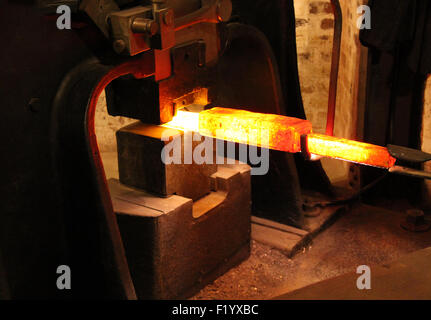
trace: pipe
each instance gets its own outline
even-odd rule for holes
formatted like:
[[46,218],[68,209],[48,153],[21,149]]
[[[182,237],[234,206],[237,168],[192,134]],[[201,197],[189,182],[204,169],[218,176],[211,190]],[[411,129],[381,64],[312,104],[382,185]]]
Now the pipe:
[[342,11],[340,5],[339,0],[331,0],[331,4],[333,9],[334,15],[334,31],[333,42],[332,59],[331,66],[330,83],[329,92],[328,107],[327,116],[326,135],[333,136],[334,134],[335,113],[336,109],[336,104],[337,90],[339,67],[341,46],[342,26]]

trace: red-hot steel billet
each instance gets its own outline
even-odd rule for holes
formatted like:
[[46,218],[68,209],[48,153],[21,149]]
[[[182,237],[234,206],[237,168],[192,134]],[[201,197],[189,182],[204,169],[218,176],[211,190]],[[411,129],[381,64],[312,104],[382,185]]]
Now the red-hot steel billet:
[[308,153],[328,157],[334,158],[366,165],[389,169],[394,166],[396,159],[389,154],[387,148],[379,146],[356,141],[318,134],[309,134],[307,137],[307,141]]
[[312,133],[312,127],[310,121],[279,115],[258,113],[234,109],[216,107],[199,113],[180,111],[172,122],[177,128],[181,127],[185,129],[196,131],[205,136],[216,137],[224,140],[293,153],[302,152],[309,156],[314,155],[328,157],[361,164],[383,168],[391,168],[397,160],[389,154],[387,148],[370,144],[324,135]]
[[235,142],[253,145],[286,152],[296,153],[301,151],[301,146],[300,139],[301,135],[311,133],[313,128],[309,121],[295,118],[271,114],[254,113],[248,111],[216,107],[212,109],[199,113],[199,133]]

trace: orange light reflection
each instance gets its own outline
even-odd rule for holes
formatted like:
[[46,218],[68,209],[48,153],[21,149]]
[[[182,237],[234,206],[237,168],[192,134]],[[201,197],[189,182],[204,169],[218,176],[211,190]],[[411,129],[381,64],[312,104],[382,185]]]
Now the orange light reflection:
[[177,110],[176,114],[171,121],[163,125],[164,126],[170,128],[177,129],[185,131],[190,131],[199,132],[199,113],[190,112],[182,110]]
[[301,135],[311,133],[313,128],[309,121],[295,118],[278,115],[258,113],[234,109],[216,107],[209,110],[204,111],[199,114],[199,133],[205,135],[234,142],[252,145],[286,152],[295,153],[301,151],[300,140]]
[[308,150],[302,150],[310,154],[338,159],[376,167],[391,168],[397,160],[391,156],[386,148],[380,146],[319,134],[312,133],[312,127],[310,121],[278,115],[258,113],[234,109],[216,107],[199,113],[195,113],[179,110],[173,120],[164,125],[171,128],[198,132],[202,135],[229,141],[293,153],[301,152],[301,135],[307,135]]
[[386,148],[380,146],[329,136],[318,134],[309,134],[307,138],[308,152],[312,154],[339,159],[351,162],[372,166],[384,168],[391,168],[397,160],[391,156]]

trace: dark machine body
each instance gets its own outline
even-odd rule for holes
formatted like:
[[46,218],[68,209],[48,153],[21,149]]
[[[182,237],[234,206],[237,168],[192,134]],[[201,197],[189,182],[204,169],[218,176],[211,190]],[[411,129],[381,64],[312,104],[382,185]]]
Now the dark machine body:
[[[236,108],[305,119],[298,74],[293,0],[63,0],[0,1],[1,47],[0,92],[2,150],[1,165],[3,176],[0,185],[0,298],[23,299],[31,298],[86,299],[160,299],[187,298],[250,254],[250,214],[299,228],[303,227],[305,209],[301,190],[316,191],[335,200],[333,189],[319,161],[309,162],[300,154],[271,151],[268,175],[251,177],[247,163],[228,166],[165,165],[159,157],[165,144],[161,140],[161,126],[171,121],[179,108],[188,106]],[[135,119],[136,123],[116,131],[119,179],[107,179],[94,125],[97,101],[105,89],[108,115]],[[337,0],[331,0],[335,18],[332,64],[326,135],[333,136],[341,34],[341,9]],[[430,160],[430,155],[389,144],[388,151],[398,160],[419,164]],[[59,290],[56,285],[59,265],[71,266],[73,283],[71,290]],[[67,5],[72,11],[72,29],[57,29],[58,5]],[[401,167],[402,174],[429,179],[429,173]],[[366,119],[365,128],[379,131],[381,126],[373,126],[371,119]],[[184,133],[175,133],[183,143]],[[372,183],[359,191],[359,197]],[[384,189],[390,195],[394,187]]]
[[[135,30],[148,32],[149,40],[137,47],[130,44],[133,37],[118,41],[125,33],[117,33],[104,27],[105,20],[96,19],[91,4],[83,7],[84,1],[64,1],[73,11],[73,30],[57,30],[55,10],[59,1],[9,1],[0,3],[0,15],[2,39],[1,105],[4,111],[1,122],[3,143],[0,226],[0,294],[2,298],[110,298],[133,299],[137,297],[109,192],[94,132],[94,109],[99,93],[107,86],[108,113],[113,116],[122,115],[156,125],[171,120],[176,108],[168,103],[198,87],[208,87],[210,102],[229,107],[247,106],[252,111],[303,116],[297,72],[293,9],[292,1],[255,2],[233,1],[232,16],[226,1],[129,1],[119,1],[100,1],[102,10],[110,11],[113,2],[118,10],[135,10],[137,6],[147,14],[161,14],[152,18],[160,24],[158,30],[148,27],[147,21],[139,20]],[[271,168],[268,176],[252,179],[253,210],[299,226],[302,214],[298,177],[293,156],[275,152],[271,155]],[[56,286],[56,268],[63,264],[72,266],[74,280],[72,290],[58,290]],[[327,177],[318,174],[312,185],[327,187]],[[262,10],[274,17],[265,24],[258,18]],[[321,173],[321,168],[313,163],[312,171]],[[287,209],[292,216],[278,216]],[[175,22],[169,20],[173,11]],[[115,19],[111,17],[110,24],[116,24]]]

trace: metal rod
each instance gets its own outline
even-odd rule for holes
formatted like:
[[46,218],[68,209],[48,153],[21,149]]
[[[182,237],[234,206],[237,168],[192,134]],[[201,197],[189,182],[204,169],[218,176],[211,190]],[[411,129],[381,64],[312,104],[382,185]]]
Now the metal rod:
[[429,172],[418,170],[400,166],[394,166],[391,168],[389,168],[389,172],[407,176],[431,180],[431,172]]
[[332,58],[330,80],[327,117],[326,134],[332,136],[334,135],[334,128],[335,118],[336,104],[337,90],[339,67],[341,47],[342,25],[342,11],[340,5],[339,0],[331,0],[331,4],[333,9],[334,15],[334,30],[333,43]]

